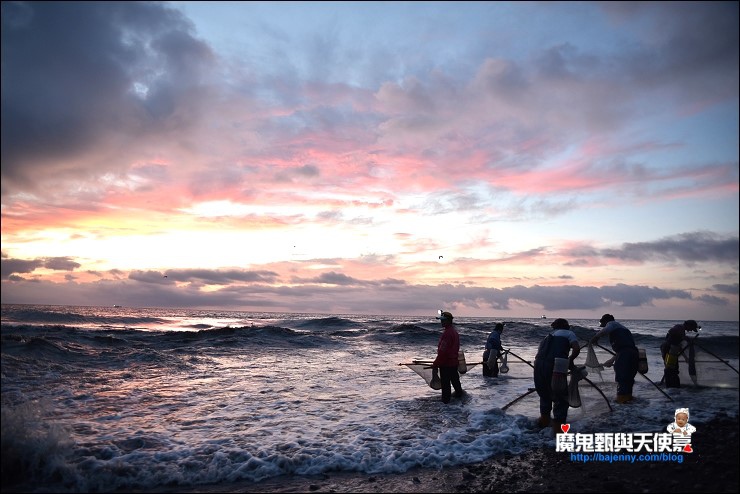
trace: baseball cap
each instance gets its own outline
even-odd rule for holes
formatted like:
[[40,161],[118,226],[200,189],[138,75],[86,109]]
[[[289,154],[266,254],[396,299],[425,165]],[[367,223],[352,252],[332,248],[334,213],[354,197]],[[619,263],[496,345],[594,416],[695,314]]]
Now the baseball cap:
[[438,316],[435,318],[442,320],[447,319],[452,320],[453,316],[450,312],[439,310],[438,312]]
[[695,320],[686,320],[684,323],[685,329],[693,331],[697,331],[701,328]]

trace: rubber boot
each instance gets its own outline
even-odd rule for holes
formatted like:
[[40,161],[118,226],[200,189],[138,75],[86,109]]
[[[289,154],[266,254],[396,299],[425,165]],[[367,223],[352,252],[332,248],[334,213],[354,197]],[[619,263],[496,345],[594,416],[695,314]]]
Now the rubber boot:
[[617,403],[621,404],[625,404],[631,402],[633,399],[632,395],[628,395],[626,394],[620,395],[618,394],[616,399]]
[[549,415],[547,415],[541,414],[536,423],[538,427],[543,428],[547,427],[551,424],[551,420]]
[[563,432],[561,428],[561,426],[565,422],[554,419],[552,421],[552,428],[554,435],[556,435]]

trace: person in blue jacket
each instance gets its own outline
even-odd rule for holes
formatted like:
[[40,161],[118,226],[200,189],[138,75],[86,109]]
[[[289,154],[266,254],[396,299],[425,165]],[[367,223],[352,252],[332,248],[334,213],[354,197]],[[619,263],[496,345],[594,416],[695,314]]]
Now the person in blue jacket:
[[503,348],[501,342],[501,335],[504,329],[504,325],[501,323],[497,323],[487,339],[483,356],[483,362],[482,367],[484,376],[497,377],[499,373],[499,367],[497,357],[493,362],[491,367],[488,363],[491,352],[495,352],[499,358],[503,353]]
[[603,364],[607,366],[614,365],[615,379],[617,383],[617,403],[623,404],[631,402],[633,398],[632,394],[639,361],[639,354],[632,335],[628,328],[616,321],[612,314],[604,314],[598,323],[602,329],[591,339],[591,344],[597,344],[599,338],[604,335],[608,335],[615,356]]

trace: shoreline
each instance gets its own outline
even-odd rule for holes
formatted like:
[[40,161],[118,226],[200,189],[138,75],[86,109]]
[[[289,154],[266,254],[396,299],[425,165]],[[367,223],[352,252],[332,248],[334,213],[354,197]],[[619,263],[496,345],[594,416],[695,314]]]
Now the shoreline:
[[369,474],[358,472],[336,472],[314,477],[286,476],[273,478],[257,483],[246,481],[197,486],[176,486],[151,490],[126,490],[126,492],[252,493],[310,493],[314,492],[359,493],[526,492],[591,492],[595,493],[612,492],[737,492],[739,483],[738,468],[738,418],[724,415],[705,423],[696,422],[697,431],[692,436],[693,453],[683,455],[684,462],[602,463],[595,462],[583,463],[571,461],[568,453],[559,453],[549,448],[542,448],[519,455],[501,454],[479,463],[441,469],[417,468],[400,474]]

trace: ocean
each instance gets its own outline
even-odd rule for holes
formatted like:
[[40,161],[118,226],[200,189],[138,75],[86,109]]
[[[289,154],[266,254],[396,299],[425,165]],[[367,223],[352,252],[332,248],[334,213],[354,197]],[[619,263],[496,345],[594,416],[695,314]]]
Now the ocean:
[[[3,487],[25,492],[106,492],[262,480],[287,474],[308,476],[341,471],[375,474],[403,472],[416,467],[436,469],[482,461],[500,453],[521,453],[531,449],[554,446],[552,431],[532,428],[538,413],[536,397],[503,411],[502,407],[533,387],[531,366],[509,356],[510,372],[497,378],[484,377],[478,364],[460,378],[466,395],[445,405],[420,376],[401,363],[434,358],[441,328],[433,308],[428,317],[383,315],[300,314],[145,308],[2,305],[2,447]],[[604,413],[586,403],[568,416],[572,429],[581,432],[664,432],[677,408],[690,408],[690,421],[700,432],[701,424],[717,416],[738,416],[738,386],[657,389],[662,373],[659,347],[668,329],[679,321],[651,320],[619,320],[634,333],[637,345],[646,349],[649,363],[648,379],[637,376],[634,404],[614,404],[613,370],[588,376],[601,383],[614,411]],[[523,360],[532,360],[553,319],[459,318],[455,320],[468,363],[480,361],[487,336],[496,322],[505,322],[502,344]],[[700,322],[703,327],[697,343],[738,369],[738,322]],[[595,319],[569,320],[583,344],[594,334],[600,314]],[[733,371],[718,359],[718,364],[732,380]]]

